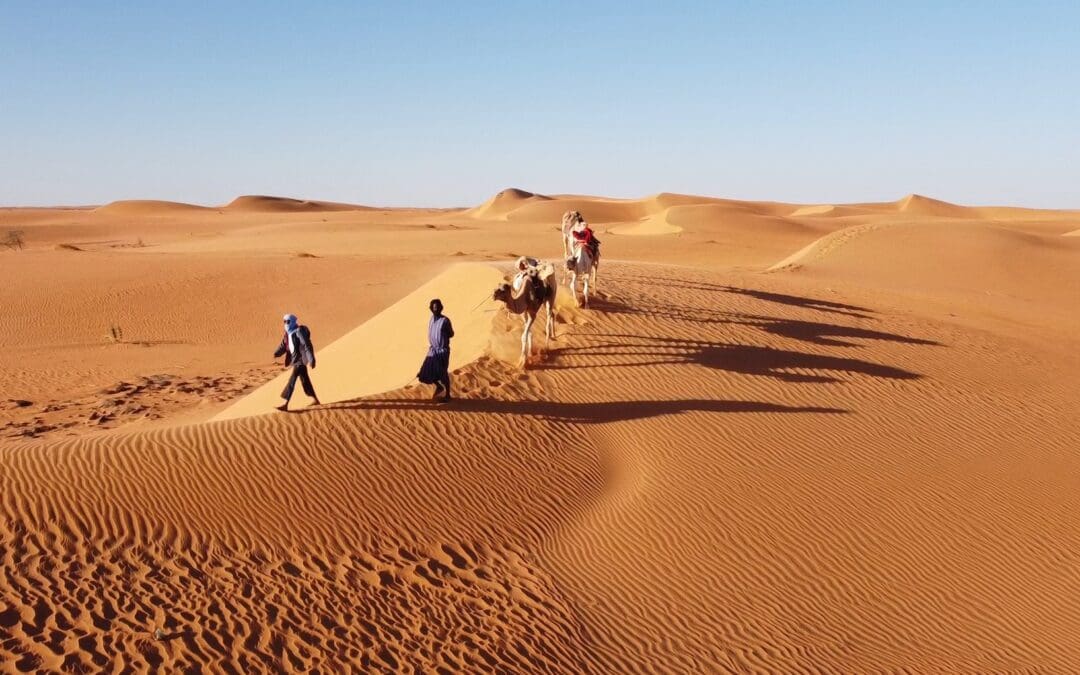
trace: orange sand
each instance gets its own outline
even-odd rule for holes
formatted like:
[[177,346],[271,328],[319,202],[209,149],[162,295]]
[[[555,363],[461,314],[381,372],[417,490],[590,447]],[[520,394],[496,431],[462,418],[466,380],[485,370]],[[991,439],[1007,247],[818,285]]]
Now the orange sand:
[[[0,232],[23,230],[26,250],[0,250],[9,347],[0,353],[9,391],[0,409],[0,664],[9,672],[961,672],[1080,672],[1080,521],[1075,516],[1080,488],[1080,245],[1078,212],[959,206],[916,195],[883,204],[798,205],[661,194],[631,201],[507,190],[474,209],[386,209],[268,197],[243,197],[222,208],[137,200],[79,209],[0,209]],[[559,216],[580,209],[604,242],[597,297],[589,310],[564,313],[557,340],[524,371],[514,368],[521,322],[486,298],[514,256],[525,254],[559,260]],[[271,357],[286,310],[310,326],[321,360],[314,376],[328,404],[291,414],[266,414],[280,386]],[[456,324],[456,403],[434,405],[427,387],[405,386],[423,355],[426,300],[437,291]]]

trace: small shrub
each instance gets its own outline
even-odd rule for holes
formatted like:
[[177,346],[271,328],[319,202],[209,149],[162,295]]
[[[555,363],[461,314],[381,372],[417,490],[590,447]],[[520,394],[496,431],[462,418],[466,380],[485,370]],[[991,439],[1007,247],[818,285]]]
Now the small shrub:
[[7,248],[21,250],[25,247],[24,232],[20,230],[9,230],[5,238],[1,243]]

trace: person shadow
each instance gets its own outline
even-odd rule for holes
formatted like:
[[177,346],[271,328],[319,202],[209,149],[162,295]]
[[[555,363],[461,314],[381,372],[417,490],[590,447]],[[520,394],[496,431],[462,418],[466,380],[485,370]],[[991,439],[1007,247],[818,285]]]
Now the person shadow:
[[691,412],[730,413],[790,413],[845,414],[851,411],[838,408],[815,406],[793,406],[749,400],[699,399],[607,401],[597,402],[567,402],[481,398],[454,398],[449,406],[426,399],[396,398],[365,398],[324,405],[320,410],[412,410],[451,411],[469,414],[480,414],[526,416],[545,420],[583,424],[599,424],[640,419]]

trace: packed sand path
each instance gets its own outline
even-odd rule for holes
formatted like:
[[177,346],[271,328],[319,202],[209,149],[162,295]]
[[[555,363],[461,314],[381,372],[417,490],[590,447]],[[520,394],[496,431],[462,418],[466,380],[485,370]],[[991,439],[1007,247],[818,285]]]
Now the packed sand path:
[[[558,254],[558,214],[577,207],[593,222],[605,246],[598,300],[559,328],[560,339],[522,372],[501,358],[517,354],[520,321],[492,311],[487,352],[457,368],[457,402],[438,406],[424,387],[392,389],[297,412],[212,421],[230,403],[186,404],[148,386],[138,391],[163,419],[129,420],[112,432],[75,426],[7,439],[0,449],[0,663],[9,672],[769,672],[1075,672],[1080,670],[1080,522],[1075,517],[1080,484],[1079,240],[1076,213],[962,207],[915,196],[884,204],[805,206],[660,195],[638,201],[504,192],[474,210],[358,210],[341,204],[251,198],[215,210],[142,202],[58,215],[0,211],[0,221],[26,227],[30,250],[4,253],[11,275],[5,291],[45,345],[21,344],[4,357],[20,364],[36,396],[65,397],[90,378],[94,387],[173,362],[181,378],[234,401],[267,358],[244,363],[240,348],[272,352],[283,303],[310,302],[300,317],[334,341],[365,322],[385,324],[396,303],[458,259],[505,264],[516,253]],[[147,345],[92,343],[93,313],[117,293],[144,318]],[[79,288],[75,271],[34,293],[34,281],[61,256],[109,286]],[[133,240],[154,219],[155,244],[127,249],[102,248],[103,229]],[[66,306],[89,327],[62,324],[41,308]],[[211,333],[177,346],[194,322]],[[208,365],[237,381],[200,381]],[[411,313],[392,326],[423,333]],[[47,354],[61,354],[62,369],[44,369]],[[102,263],[120,257],[142,275]],[[36,402],[8,414],[39,415]],[[63,239],[84,250],[55,249]]]

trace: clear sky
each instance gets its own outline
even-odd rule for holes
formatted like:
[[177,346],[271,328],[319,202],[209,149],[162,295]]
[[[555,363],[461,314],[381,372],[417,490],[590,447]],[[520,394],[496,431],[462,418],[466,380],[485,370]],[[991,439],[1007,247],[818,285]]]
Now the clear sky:
[[1080,2],[674,2],[249,2],[69,2],[0,0],[0,205],[91,204],[126,198],[153,198],[216,204],[250,192],[385,205],[469,206],[508,186],[548,193],[583,193],[633,198],[662,191],[802,202],[885,200],[915,192],[962,203],[1080,208]]

